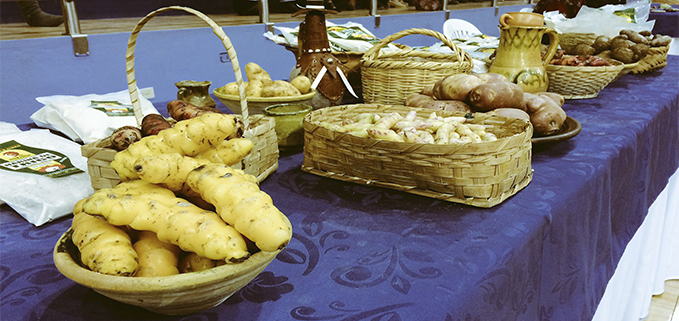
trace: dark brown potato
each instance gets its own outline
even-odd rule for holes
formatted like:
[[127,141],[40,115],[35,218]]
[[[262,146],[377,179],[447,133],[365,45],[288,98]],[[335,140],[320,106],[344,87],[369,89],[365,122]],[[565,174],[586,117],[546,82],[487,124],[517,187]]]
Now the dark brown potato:
[[162,115],[158,114],[149,114],[142,119],[141,128],[141,132],[143,137],[151,135],[155,135],[159,132],[164,129],[171,128],[172,126]]
[[629,48],[624,48],[620,47],[622,48],[616,48],[611,51],[611,58],[615,59],[624,63],[627,64],[635,62],[634,57],[634,52]]
[[634,57],[633,59],[634,61],[638,61],[644,58],[650,49],[650,46],[646,44],[637,43],[630,48],[633,52],[634,53]]
[[648,40],[637,32],[632,30],[626,29],[620,30],[620,34],[625,35],[627,36],[629,40],[633,41],[635,43],[648,44]]
[[110,135],[111,145],[115,150],[121,151],[126,149],[133,143],[137,141],[141,140],[142,136],[140,129],[136,127],[132,126],[124,126],[117,129]]
[[595,48],[587,44],[579,43],[581,44],[576,45],[572,50],[572,54],[577,55],[584,55],[582,56],[593,55],[595,52]]
[[595,50],[596,55],[597,54],[610,49],[610,38],[609,38],[605,36],[600,36],[595,39],[595,41],[592,45],[592,46]]
[[184,101],[180,100],[173,100],[175,101],[170,101],[167,105],[168,112],[172,118],[178,121],[194,118],[203,114],[208,113],[222,113],[217,108],[203,107],[196,106]]
[[634,43],[628,39],[629,38],[625,35],[619,35],[613,38],[612,38],[610,42],[610,46],[611,50],[618,48],[627,48],[631,47]]

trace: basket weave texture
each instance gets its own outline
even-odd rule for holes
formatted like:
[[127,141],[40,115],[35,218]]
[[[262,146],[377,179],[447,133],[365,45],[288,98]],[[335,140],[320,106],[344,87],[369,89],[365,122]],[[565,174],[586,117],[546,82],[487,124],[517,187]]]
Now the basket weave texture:
[[[178,10],[190,13],[202,19],[212,28],[214,33],[221,41],[229,56],[238,85],[241,108],[240,115],[235,115],[243,124],[244,131],[242,136],[251,139],[254,145],[253,151],[240,164],[233,166],[255,176],[260,182],[278,168],[278,158],[279,154],[275,129],[275,122],[273,118],[260,115],[249,115],[245,88],[235,49],[221,27],[208,17],[199,11],[190,8],[178,6],[170,6],[153,11],[139,21],[129,37],[126,55],[126,66],[128,87],[134,112],[138,125],[140,125],[143,118],[134,68],[134,53],[138,35],[145,24],[155,16],[165,11]],[[96,190],[116,186],[121,180],[110,165],[117,152],[111,147],[109,138],[105,138],[81,147],[81,154],[88,159],[88,171],[91,178],[92,187]]]
[[620,61],[610,60],[613,66],[565,66],[548,64],[546,68],[549,81],[547,91],[557,93],[563,95],[565,99],[582,99],[593,98],[597,96],[599,92],[620,75],[625,67]]
[[630,71],[630,73],[635,74],[639,74],[648,73],[659,70],[667,66],[667,58],[669,50],[669,46],[662,47],[654,47],[650,48],[645,57],[639,61],[637,66]]
[[[384,38],[364,54],[361,59],[361,80],[363,92],[363,102],[368,103],[375,103],[401,105],[409,95],[419,92],[423,87],[433,84],[443,77],[460,73],[470,73],[473,68],[473,62],[470,55],[456,46],[452,41],[442,34],[428,29],[415,28],[404,30]],[[380,50],[390,43],[407,35],[415,35],[417,34],[431,36],[440,40],[451,49],[453,53],[436,53],[423,50],[407,49],[399,49],[381,52]]]
[[[425,144],[387,141],[361,137],[324,128],[321,123],[341,124],[342,120],[361,113],[385,114],[395,112],[405,115],[408,111],[415,110],[420,117],[426,117],[433,111],[402,106],[369,104],[330,107],[314,111],[306,116],[304,122],[305,136],[303,170],[321,176],[351,182],[388,188],[447,201],[487,208],[498,204],[528,185],[532,178],[531,159],[531,144],[532,128],[531,123],[480,113],[470,123],[484,124],[488,131],[498,135],[498,141],[447,145]],[[452,112],[436,111],[441,116],[461,116]]]

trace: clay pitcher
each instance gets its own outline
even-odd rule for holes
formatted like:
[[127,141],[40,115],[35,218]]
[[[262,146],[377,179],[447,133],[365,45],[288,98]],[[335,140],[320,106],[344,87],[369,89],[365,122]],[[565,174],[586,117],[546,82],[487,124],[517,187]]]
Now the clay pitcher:
[[216,104],[210,95],[209,92],[210,81],[198,81],[186,80],[175,83],[175,85],[178,89],[177,95],[177,99],[185,101],[195,106],[215,108]]
[[[495,57],[489,69],[489,72],[502,74],[513,82],[517,84],[526,92],[530,93],[543,92],[547,91],[548,83],[548,78],[546,70],[546,66],[551,60],[556,52],[558,44],[558,35],[553,29],[544,27],[508,26],[500,26],[501,36],[499,45],[496,51]],[[541,57],[541,40],[546,33],[549,38],[550,44],[544,57]]]

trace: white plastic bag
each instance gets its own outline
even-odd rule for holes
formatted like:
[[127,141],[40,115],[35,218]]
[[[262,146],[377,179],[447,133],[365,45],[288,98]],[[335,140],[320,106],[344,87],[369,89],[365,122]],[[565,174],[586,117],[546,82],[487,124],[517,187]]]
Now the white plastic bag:
[[[74,205],[80,200],[90,196],[93,192],[85,158],[81,154],[79,144],[43,129],[34,129],[27,131],[4,130],[0,132],[0,180],[0,200],[6,203],[29,222],[35,226],[39,226],[72,213]],[[60,170],[69,171],[68,160],[74,167],[70,171],[75,173],[67,176],[54,178],[40,174],[20,172],[18,170],[31,167],[33,172],[55,173]],[[20,148],[13,148],[15,142],[28,147],[49,150],[44,153],[26,153]]]
[[569,19],[557,11],[547,12],[543,13],[547,27],[553,28],[559,33],[592,33],[609,37],[615,37],[621,30],[626,29],[637,31],[652,30],[654,26],[655,21],[647,21],[650,10],[650,5],[646,2],[641,1],[629,3],[624,5],[606,5],[600,8],[593,8],[585,6],[581,7],[576,17]]
[[[31,118],[37,126],[51,129],[61,132],[73,140],[87,144],[109,136],[115,129],[125,126],[137,126],[137,122],[133,112],[129,92],[123,91],[100,95],[92,94],[81,96],[58,95],[35,98],[45,106],[32,115]],[[141,104],[142,114],[145,116],[152,113],[158,114],[157,110],[149,100],[140,95],[139,100]]]

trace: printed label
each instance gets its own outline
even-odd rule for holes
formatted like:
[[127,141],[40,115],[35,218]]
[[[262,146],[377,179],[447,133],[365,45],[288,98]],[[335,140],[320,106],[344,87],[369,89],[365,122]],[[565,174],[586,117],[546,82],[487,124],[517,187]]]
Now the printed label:
[[123,116],[134,116],[133,106],[123,104],[117,101],[91,101],[90,107],[103,112],[108,116],[114,116],[112,117]]
[[41,175],[53,178],[63,177],[84,172],[71,164],[70,158],[58,152],[49,150],[26,146],[13,140],[0,144],[0,169],[17,172]]

